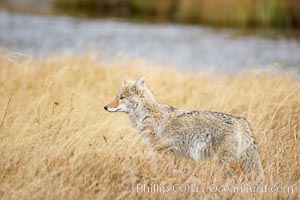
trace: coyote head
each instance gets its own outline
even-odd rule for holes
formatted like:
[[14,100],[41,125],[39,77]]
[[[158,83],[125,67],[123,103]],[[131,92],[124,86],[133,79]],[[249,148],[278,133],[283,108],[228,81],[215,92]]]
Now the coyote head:
[[142,102],[148,99],[149,100],[153,99],[153,97],[150,91],[146,86],[146,80],[145,76],[142,76],[142,77],[135,81],[128,81],[122,80],[122,84],[121,88],[117,91],[116,98],[110,103],[104,107],[105,110],[109,112],[123,112],[130,113],[136,109],[140,102]]

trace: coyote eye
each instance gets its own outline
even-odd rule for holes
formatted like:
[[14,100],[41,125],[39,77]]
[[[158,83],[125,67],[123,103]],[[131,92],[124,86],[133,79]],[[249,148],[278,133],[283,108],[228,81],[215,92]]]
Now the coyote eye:
[[120,97],[121,100],[125,99],[125,97]]

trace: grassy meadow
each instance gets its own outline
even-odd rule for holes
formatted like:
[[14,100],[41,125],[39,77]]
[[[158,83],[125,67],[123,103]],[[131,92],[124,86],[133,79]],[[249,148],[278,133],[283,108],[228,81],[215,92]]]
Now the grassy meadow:
[[[17,59],[9,55],[1,55],[0,61],[0,199],[129,199],[133,198],[148,199],[182,199],[188,197],[192,199],[214,199],[218,198],[231,199],[259,199],[300,198],[300,78],[287,74],[274,73],[270,76],[262,72],[250,71],[241,75],[215,74],[209,71],[193,74],[183,73],[173,68],[161,67],[154,68],[141,61],[124,62],[116,61],[106,62],[97,60],[91,55],[80,57],[65,56],[43,59]],[[243,185],[241,180],[231,180],[222,178],[222,172],[214,162],[210,161],[199,163],[187,160],[175,159],[170,156],[159,157],[143,144],[140,137],[131,127],[125,113],[107,113],[102,107],[111,101],[120,85],[120,79],[123,75],[133,79],[146,74],[148,86],[160,102],[168,103],[180,109],[210,110],[224,112],[248,118],[252,125],[261,154],[266,177],[265,184],[269,187],[276,185],[285,187],[289,186],[295,188],[294,192],[270,192],[253,194],[245,192],[212,192],[208,189],[210,184],[222,186]],[[200,192],[172,192],[164,194],[156,192],[146,193],[136,191],[136,184],[156,184],[164,186],[179,184],[185,186],[192,184],[201,188]]]

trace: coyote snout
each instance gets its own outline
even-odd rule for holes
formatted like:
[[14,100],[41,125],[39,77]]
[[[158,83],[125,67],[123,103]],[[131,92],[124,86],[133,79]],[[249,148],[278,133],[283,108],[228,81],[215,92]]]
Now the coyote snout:
[[190,111],[178,110],[171,106],[157,102],[150,91],[146,86],[146,80],[144,76],[136,81],[122,81],[122,86],[118,91],[114,100],[103,108],[110,112],[123,112],[127,113],[134,128],[140,133],[146,144],[155,150],[168,149],[176,155],[192,159],[199,162],[212,157],[217,158],[217,161],[224,170],[229,173],[231,168],[231,162],[236,161],[248,177],[263,178],[264,176],[260,155],[249,123],[245,118],[238,117],[223,113],[206,111]]

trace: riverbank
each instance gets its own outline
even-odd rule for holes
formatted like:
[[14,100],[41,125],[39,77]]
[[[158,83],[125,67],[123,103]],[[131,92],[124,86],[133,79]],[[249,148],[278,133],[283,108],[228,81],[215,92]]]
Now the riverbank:
[[275,66],[291,72],[299,73],[300,53],[300,32],[295,30],[288,30],[282,31],[263,29],[246,30],[213,28],[201,26],[193,26],[170,24],[137,24],[126,21],[91,19],[82,19],[58,16],[47,16],[15,13],[0,11],[0,49],[4,48],[11,52],[15,52],[28,57],[41,58],[56,55],[68,54],[73,56],[82,55],[91,52],[98,55],[99,59],[112,60],[121,60],[128,61],[140,59],[154,65],[173,66],[193,72],[213,68],[221,72],[239,73],[253,67],[263,69],[267,66]]
[[14,11],[60,14],[66,14],[79,17],[108,18],[112,17],[125,19],[136,22],[161,22],[203,25],[208,25],[218,27],[236,27],[241,28],[262,27],[286,29],[299,29],[300,23],[300,7],[297,0],[246,0],[242,1],[236,0],[227,1],[207,0],[166,0],[162,1],[154,0],[146,0],[142,1],[132,0],[84,0],[45,0],[41,1],[37,0],[4,0],[0,2],[0,7],[4,7]]
[[[296,199],[300,197],[299,185],[300,175],[299,165],[300,155],[300,121],[299,117],[300,109],[300,79],[284,73],[272,74],[249,72],[243,75],[235,76],[228,74],[215,74],[211,72],[188,74],[166,67],[154,67],[138,61],[125,62],[113,61],[108,62],[96,60],[92,56],[62,57],[39,59],[16,60],[13,56],[0,55],[0,123],[0,199],[88,199],[147,198],[152,199],[213,198],[225,198],[247,199],[251,195],[260,198]],[[166,157],[158,162],[158,157],[143,144],[140,137],[131,127],[126,115],[121,113],[107,113],[102,107],[113,99],[120,84],[120,78],[124,75],[134,79],[142,75],[147,75],[147,84],[159,101],[167,103],[181,109],[214,110],[244,117],[250,120],[260,150],[266,177],[265,185],[269,188],[276,185],[295,188],[289,191],[273,192],[269,191],[265,192],[213,192],[208,187],[213,184],[223,187],[237,185],[243,187],[242,181],[235,182],[223,178],[220,170],[214,162],[209,161],[198,164],[192,161],[180,160],[176,164],[171,157]],[[177,184],[188,187],[188,183],[201,189],[197,192],[170,192],[164,195],[159,192],[137,192],[137,184],[159,184],[163,186],[171,186]]]
[[73,15],[97,17],[114,16],[140,21],[163,21],[194,24],[202,24],[217,26],[250,27],[262,27],[285,28],[299,28],[300,22],[300,17],[299,13],[300,7],[297,0],[287,0],[283,1],[279,0],[234,0],[228,1],[206,0],[167,0],[163,1],[153,0],[151,1],[147,0],[143,1],[131,0],[118,0],[114,1],[106,0],[88,0],[84,1],[76,0],[54,0],[54,6],[55,10],[64,13],[68,13]]

